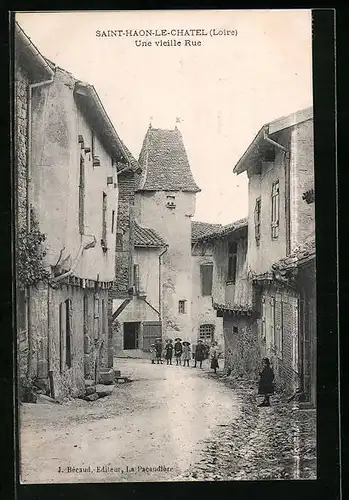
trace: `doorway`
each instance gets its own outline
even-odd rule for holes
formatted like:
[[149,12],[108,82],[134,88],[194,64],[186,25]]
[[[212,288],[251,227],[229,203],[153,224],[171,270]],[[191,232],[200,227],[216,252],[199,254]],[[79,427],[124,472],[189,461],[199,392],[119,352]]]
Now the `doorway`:
[[138,349],[139,334],[140,324],[139,322],[125,322],[124,325],[124,350],[133,349]]

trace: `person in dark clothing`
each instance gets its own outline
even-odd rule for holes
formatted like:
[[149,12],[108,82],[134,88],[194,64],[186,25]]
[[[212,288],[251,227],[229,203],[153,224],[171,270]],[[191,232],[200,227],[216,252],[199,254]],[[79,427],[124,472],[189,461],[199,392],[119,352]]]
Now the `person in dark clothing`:
[[183,340],[180,338],[176,338],[175,341],[174,348],[174,352],[176,360],[176,366],[181,365],[181,359],[183,351],[183,348],[181,340]]
[[202,368],[202,363],[205,358],[205,351],[204,346],[202,340],[198,340],[198,341],[195,352],[195,363],[194,367],[196,367],[198,361],[200,364],[200,368]]
[[169,339],[165,347],[165,358],[167,362],[167,366],[168,364],[172,365],[173,349],[172,339]]
[[262,361],[263,368],[259,375],[260,375],[259,385],[258,390],[258,395],[264,395],[264,399],[262,403],[257,406],[261,407],[265,407],[270,406],[270,397],[274,392],[274,372],[270,366],[270,362],[268,358],[264,358]]
[[155,342],[155,348],[156,358],[157,364],[161,363],[161,364],[163,363],[162,356],[162,352],[163,348],[161,340],[161,338],[157,338]]

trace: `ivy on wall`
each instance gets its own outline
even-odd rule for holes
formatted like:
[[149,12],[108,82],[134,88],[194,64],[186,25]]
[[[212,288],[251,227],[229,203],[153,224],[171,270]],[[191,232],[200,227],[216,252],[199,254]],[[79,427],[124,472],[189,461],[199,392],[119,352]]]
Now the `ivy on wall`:
[[45,267],[44,263],[44,259],[46,255],[46,251],[43,245],[46,239],[46,235],[40,232],[38,223],[32,212],[31,217],[31,228],[29,232],[25,229],[20,229],[17,235],[17,256],[16,260],[17,274],[17,281],[18,287],[22,290],[29,286],[35,285],[41,281],[47,281],[50,276],[50,274]]

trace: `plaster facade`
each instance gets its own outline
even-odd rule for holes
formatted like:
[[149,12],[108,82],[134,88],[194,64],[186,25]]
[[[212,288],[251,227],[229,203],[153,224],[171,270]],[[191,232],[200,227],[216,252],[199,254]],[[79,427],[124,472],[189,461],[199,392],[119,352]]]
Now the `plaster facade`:
[[[195,211],[195,194],[181,191],[141,191],[135,193],[135,215],[140,224],[153,228],[168,245],[167,251],[162,258],[161,274],[162,290],[162,314],[163,336],[167,338],[174,338],[179,335],[184,336],[192,331],[192,298],[191,294],[192,284],[191,241],[191,219]],[[168,196],[175,197],[175,208],[167,208]],[[179,301],[184,301],[184,313],[179,312]]]

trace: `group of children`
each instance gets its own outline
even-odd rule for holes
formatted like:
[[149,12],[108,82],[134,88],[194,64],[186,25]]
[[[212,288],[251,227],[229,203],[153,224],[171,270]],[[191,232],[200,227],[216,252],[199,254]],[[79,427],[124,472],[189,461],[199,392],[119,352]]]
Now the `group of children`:
[[189,366],[189,361],[193,356],[194,362],[194,367],[197,367],[197,362],[202,369],[202,362],[210,356],[211,362],[211,368],[214,370],[215,374],[218,367],[219,369],[218,359],[221,354],[217,342],[212,342],[211,346],[204,344],[202,340],[198,340],[194,353],[192,353],[191,345],[189,341],[183,341],[178,337],[173,341],[171,338],[166,341],[165,346],[163,346],[161,338],[156,339],[154,344],[151,345],[151,360],[152,364],[162,364],[165,359],[167,365],[172,365],[172,359],[175,358],[177,366],[182,364],[183,360],[183,366]]
[[[162,338],[157,338],[151,346],[151,363],[163,364],[164,358],[167,365],[172,365],[172,359],[175,358],[177,366],[182,364],[189,367],[189,362],[192,356],[194,360],[194,368],[198,362],[201,369],[202,367],[202,362],[209,357],[211,362],[210,367],[214,370],[214,374],[219,367],[218,360],[221,355],[221,352],[217,342],[212,342],[211,346],[204,344],[202,340],[198,340],[194,354],[192,353],[190,341],[183,341],[178,337],[174,340],[168,339],[163,347]],[[263,407],[270,406],[270,397],[274,392],[274,372],[271,366],[268,358],[263,358],[262,363],[262,371],[259,373],[260,379],[259,379],[258,394],[264,396],[264,400],[258,406]]]

